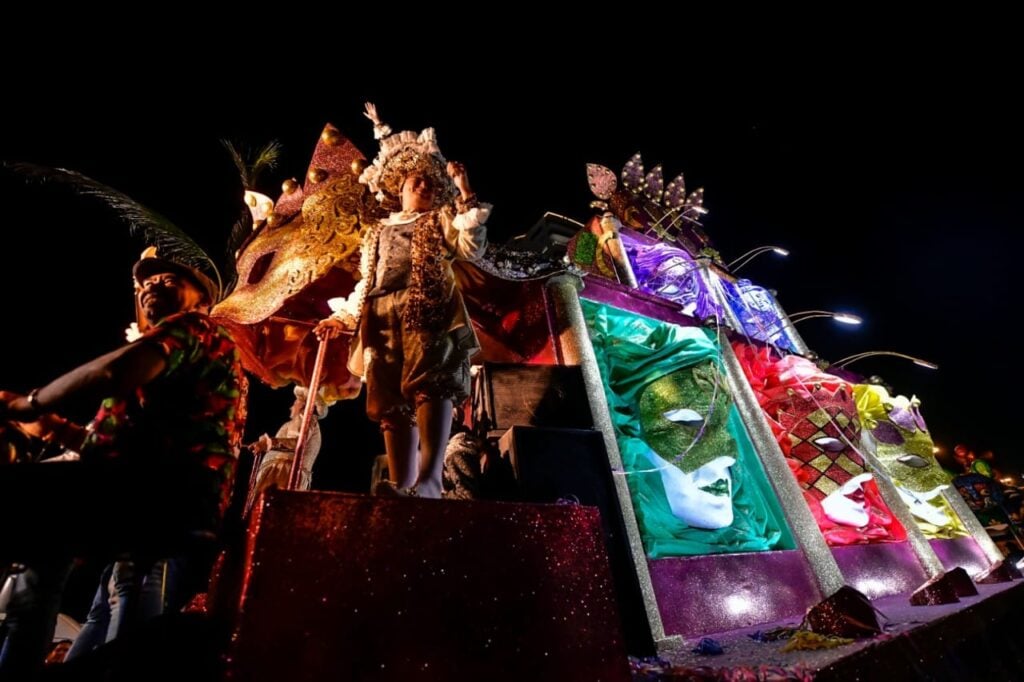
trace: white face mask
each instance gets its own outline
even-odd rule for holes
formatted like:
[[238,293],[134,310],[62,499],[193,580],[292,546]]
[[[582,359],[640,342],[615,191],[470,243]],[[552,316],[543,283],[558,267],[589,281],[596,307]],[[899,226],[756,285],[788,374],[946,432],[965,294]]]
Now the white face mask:
[[826,516],[837,524],[859,528],[867,525],[870,519],[866,501],[864,497],[863,484],[872,479],[873,475],[869,473],[864,473],[850,479],[837,490],[826,497],[820,503]]
[[732,456],[720,456],[692,472],[685,473],[653,452],[647,451],[652,465],[660,469],[661,478],[672,513],[690,527],[714,530],[727,527],[733,523],[732,482],[730,468],[737,461]]
[[914,516],[925,522],[938,527],[945,527],[951,523],[951,519],[944,508],[930,504],[930,500],[940,495],[944,489],[948,488],[948,485],[941,485],[932,490],[925,493],[916,493],[897,485],[896,488],[901,498],[907,505]]
[[659,473],[672,514],[690,527],[713,530],[730,526],[734,521],[732,468],[737,462],[737,444],[728,430],[729,398],[717,368],[708,362],[681,369],[661,377],[647,386],[640,395],[638,403],[641,428],[648,448],[647,458]]

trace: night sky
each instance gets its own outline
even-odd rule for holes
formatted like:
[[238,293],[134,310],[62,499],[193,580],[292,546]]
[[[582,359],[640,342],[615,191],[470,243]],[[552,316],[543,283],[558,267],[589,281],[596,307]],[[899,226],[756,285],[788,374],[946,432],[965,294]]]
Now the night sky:
[[[127,85],[103,77],[51,76],[41,88],[37,73],[12,75],[0,135],[0,158],[67,167],[112,185],[174,220],[211,251],[223,244],[241,188],[220,138],[255,146],[276,137],[286,150],[278,169],[264,177],[263,190],[276,197],[281,180],[304,173],[323,123],[332,121],[370,157],[376,152],[370,125],[360,114],[369,98],[395,130],[435,126],[445,156],[465,162],[478,195],[495,204],[490,236],[497,243],[526,231],[548,210],[583,220],[589,217],[585,162],[601,163],[617,171],[634,152],[641,152],[648,168],[661,162],[667,180],[685,171],[688,187],[705,187],[706,230],[727,261],[762,243],[788,247],[788,260],[764,255],[741,273],[777,291],[786,311],[817,309],[855,312],[866,320],[858,329],[815,318],[797,327],[812,348],[830,360],[869,350],[894,350],[938,362],[937,373],[896,358],[877,357],[852,366],[862,373],[881,375],[901,393],[918,395],[936,440],[947,451],[958,441],[996,454],[996,468],[1020,473],[1016,389],[1020,384],[1011,282],[1021,266],[1023,112],[1007,89],[1003,71],[984,64],[955,86],[945,65],[914,60],[875,73],[852,66],[831,70],[750,69],[675,91],[644,82],[624,87],[581,63],[542,69],[492,70],[456,79],[443,88],[389,86],[387,79],[348,79],[343,72],[317,68],[292,81],[266,73],[270,84],[242,83],[241,70],[180,74],[171,66],[149,69],[150,82]],[[0,365],[0,388],[29,389],[116,345],[133,314],[130,267],[143,246],[105,209],[57,187],[31,187],[5,173],[0,180],[0,202],[5,213],[2,279],[5,318]],[[383,450],[357,404],[333,409],[317,474],[336,488],[358,489],[367,476],[369,456]],[[290,399],[283,392],[256,391],[250,432],[275,429]]]

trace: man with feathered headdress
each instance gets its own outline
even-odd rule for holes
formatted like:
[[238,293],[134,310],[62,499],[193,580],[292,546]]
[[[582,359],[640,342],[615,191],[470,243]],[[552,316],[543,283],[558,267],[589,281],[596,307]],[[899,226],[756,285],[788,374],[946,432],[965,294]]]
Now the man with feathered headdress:
[[333,299],[333,315],[319,323],[317,333],[330,338],[346,329],[357,329],[349,360],[349,369],[367,383],[367,413],[384,431],[391,479],[378,492],[439,498],[444,448],[449,436],[453,403],[468,396],[469,358],[479,347],[451,268],[452,259],[477,260],[486,249],[486,221],[492,206],[477,202],[462,164],[446,161],[438,148],[433,129],[395,133],[379,119],[375,106],[367,102],[365,115],[374,123],[375,137],[380,140],[380,153],[359,177],[392,213],[366,230],[361,249],[361,279],[348,299]]

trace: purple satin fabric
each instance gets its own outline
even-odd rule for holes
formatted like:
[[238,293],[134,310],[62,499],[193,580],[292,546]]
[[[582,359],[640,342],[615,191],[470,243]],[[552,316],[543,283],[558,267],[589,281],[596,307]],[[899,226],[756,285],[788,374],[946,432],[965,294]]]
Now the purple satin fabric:
[[622,240],[641,289],[646,292],[672,301],[680,305],[685,313],[699,319],[720,318],[722,311],[715,301],[702,277],[694,259],[684,249],[660,243],[650,243],[623,232]]

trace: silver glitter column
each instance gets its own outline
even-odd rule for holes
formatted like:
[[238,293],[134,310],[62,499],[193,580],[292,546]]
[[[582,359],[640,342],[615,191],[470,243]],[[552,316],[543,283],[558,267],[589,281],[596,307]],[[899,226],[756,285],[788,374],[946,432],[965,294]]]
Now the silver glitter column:
[[803,493],[782,452],[734,353],[730,344],[722,343],[721,351],[729,387],[738,410],[778,499],[799,547],[807,558],[823,596],[828,596],[846,584],[837,563],[803,497]]
[[602,433],[610,468],[613,474],[616,495],[628,538],[631,556],[636,572],[652,637],[659,651],[666,651],[682,647],[683,641],[679,635],[666,636],[653,587],[628,485],[623,473],[623,467],[603,385],[577,293],[583,286],[582,279],[573,275],[563,274],[554,277],[546,282],[548,301],[553,313],[551,320],[558,326],[551,331],[559,348],[559,356],[565,364],[581,366],[595,429]]
[[944,567],[924,535],[919,528],[913,515],[903,501],[889,476],[875,455],[874,444],[869,432],[865,428],[861,433],[861,443],[858,449],[869,467],[882,498],[895,517],[903,526],[907,534],[907,539],[929,579],[944,573]]
[[985,529],[955,487],[951,485],[948,489],[942,492],[943,497],[950,505],[974,540],[984,553],[991,563],[995,564],[1005,558]]
[[[725,340],[720,346],[728,383],[738,411],[774,490],[799,548],[807,558],[823,596],[828,597],[847,583],[803,496],[803,492],[784,456],[751,387],[729,342]],[[731,316],[731,311],[722,291],[709,272],[709,266],[705,263],[703,267],[707,280],[716,285],[709,287],[726,314]]]

